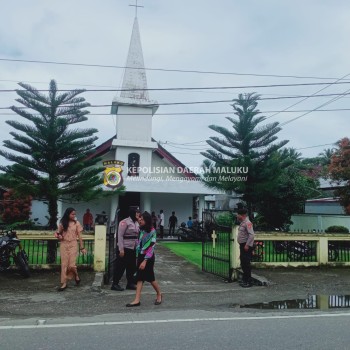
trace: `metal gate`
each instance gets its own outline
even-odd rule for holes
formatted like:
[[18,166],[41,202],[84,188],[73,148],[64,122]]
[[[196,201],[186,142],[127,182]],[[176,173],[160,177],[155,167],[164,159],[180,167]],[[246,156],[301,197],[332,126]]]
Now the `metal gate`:
[[115,232],[115,226],[113,225],[114,226],[109,226],[107,229],[106,252],[106,267],[104,277],[104,284],[109,284],[113,276],[114,263],[115,259],[115,240],[114,236]]
[[232,281],[233,272],[232,255],[233,243],[232,224],[233,216],[230,211],[210,210],[203,211],[202,219],[203,217],[203,227],[210,239],[202,242],[202,271],[204,271],[221,277],[230,282]]

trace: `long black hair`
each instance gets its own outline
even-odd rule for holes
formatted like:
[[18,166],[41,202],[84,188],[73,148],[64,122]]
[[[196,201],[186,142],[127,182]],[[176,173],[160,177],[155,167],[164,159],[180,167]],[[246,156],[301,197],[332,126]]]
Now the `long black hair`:
[[138,208],[132,207],[130,208],[129,209],[129,217],[135,222],[137,221],[136,214],[141,212],[137,209]]
[[153,227],[151,214],[148,212],[146,211],[141,215],[145,223],[141,228],[143,230],[148,233],[151,232],[151,231]]
[[69,217],[72,212],[76,210],[75,209],[70,207],[71,208],[67,208],[63,216],[60,221],[63,227],[64,231],[67,231],[69,225],[70,217]]

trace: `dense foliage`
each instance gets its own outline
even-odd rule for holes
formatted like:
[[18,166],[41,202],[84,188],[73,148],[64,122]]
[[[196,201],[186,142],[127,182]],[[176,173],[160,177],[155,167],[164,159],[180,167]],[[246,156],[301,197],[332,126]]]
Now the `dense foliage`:
[[342,138],[338,143],[338,148],[336,148],[331,158],[329,169],[330,176],[334,181],[338,182],[339,186],[335,191],[335,195],[339,196],[341,205],[343,206],[346,214],[350,214],[350,142],[349,138]]
[[88,112],[85,108],[89,106],[83,97],[78,97],[84,90],[76,90],[59,93],[55,81],[51,80],[48,95],[43,94],[31,86],[23,83],[18,84],[23,88],[17,91],[19,97],[16,101],[24,107],[12,107],[13,111],[30,123],[24,124],[14,118],[6,122],[15,129],[10,134],[14,140],[4,140],[0,155],[8,160],[13,164],[6,166],[0,166],[3,173],[0,177],[0,184],[5,188],[11,188],[18,194],[23,196],[30,195],[37,199],[46,200],[48,204],[49,216],[49,228],[56,228],[57,222],[57,200],[70,201],[91,200],[103,193],[99,185],[102,183],[101,176],[102,169],[95,166],[100,159],[91,157],[96,139],[96,129],[81,129],[73,128],[76,124],[86,121]]

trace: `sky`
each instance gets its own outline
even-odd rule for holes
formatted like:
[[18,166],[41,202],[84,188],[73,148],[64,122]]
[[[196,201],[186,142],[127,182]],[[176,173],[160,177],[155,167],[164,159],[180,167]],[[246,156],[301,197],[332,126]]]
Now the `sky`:
[[[149,91],[150,98],[161,104],[153,120],[153,137],[188,167],[199,167],[204,159],[199,152],[209,148],[205,141],[211,136],[219,136],[207,126],[213,124],[231,128],[231,124],[225,117],[234,117],[231,102],[241,93],[257,92],[261,97],[258,108],[267,119],[264,123],[280,122],[282,129],[278,134],[278,140],[289,140],[288,147],[293,147],[305,157],[315,157],[343,137],[349,137],[349,95],[338,95],[350,92],[350,49],[349,45],[350,27],[350,3],[345,0],[297,0],[291,1],[269,0],[175,0],[138,0],[138,18],[145,64],[147,71],[148,87],[152,89],[177,88],[198,88],[198,90],[164,91]],[[0,141],[13,138],[9,133],[14,130],[4,121],[12,119],[23,120],[7,108],[16,104],[17,93],[1,91],[17,89],[17,82],[26,82],[38,89],[48,89],[50,79],[55,79],[60,89],[119,89],[121,85],[135,15],[134,0],[64,0],[58,1],[28,0],[14,0],[1,2],[0,28]],[[109,106],[118,91],[86,91],[83,95],[91,105],[104,105],[104,107],[90,107],[88,121],[80,124],[81,128],[97,127],[98,145],[115,135],[115,117],[111,116]],[[20,62],[12,60],[84,64],[88,66]],[[6,164],[5,158],[0,158],[0,164]]]

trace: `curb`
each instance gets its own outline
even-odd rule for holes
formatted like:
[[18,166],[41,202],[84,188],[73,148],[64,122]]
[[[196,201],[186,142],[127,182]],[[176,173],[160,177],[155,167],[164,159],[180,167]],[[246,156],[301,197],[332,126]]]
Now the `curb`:
[[[260,286],[268,286],[273,284],[272,282],[266,279],[267,278],[251,273],[252,281],[253,285]],[[238,275],[238,280],[241,280],[243,275],[243,271],[241,269],[237,269]]]

